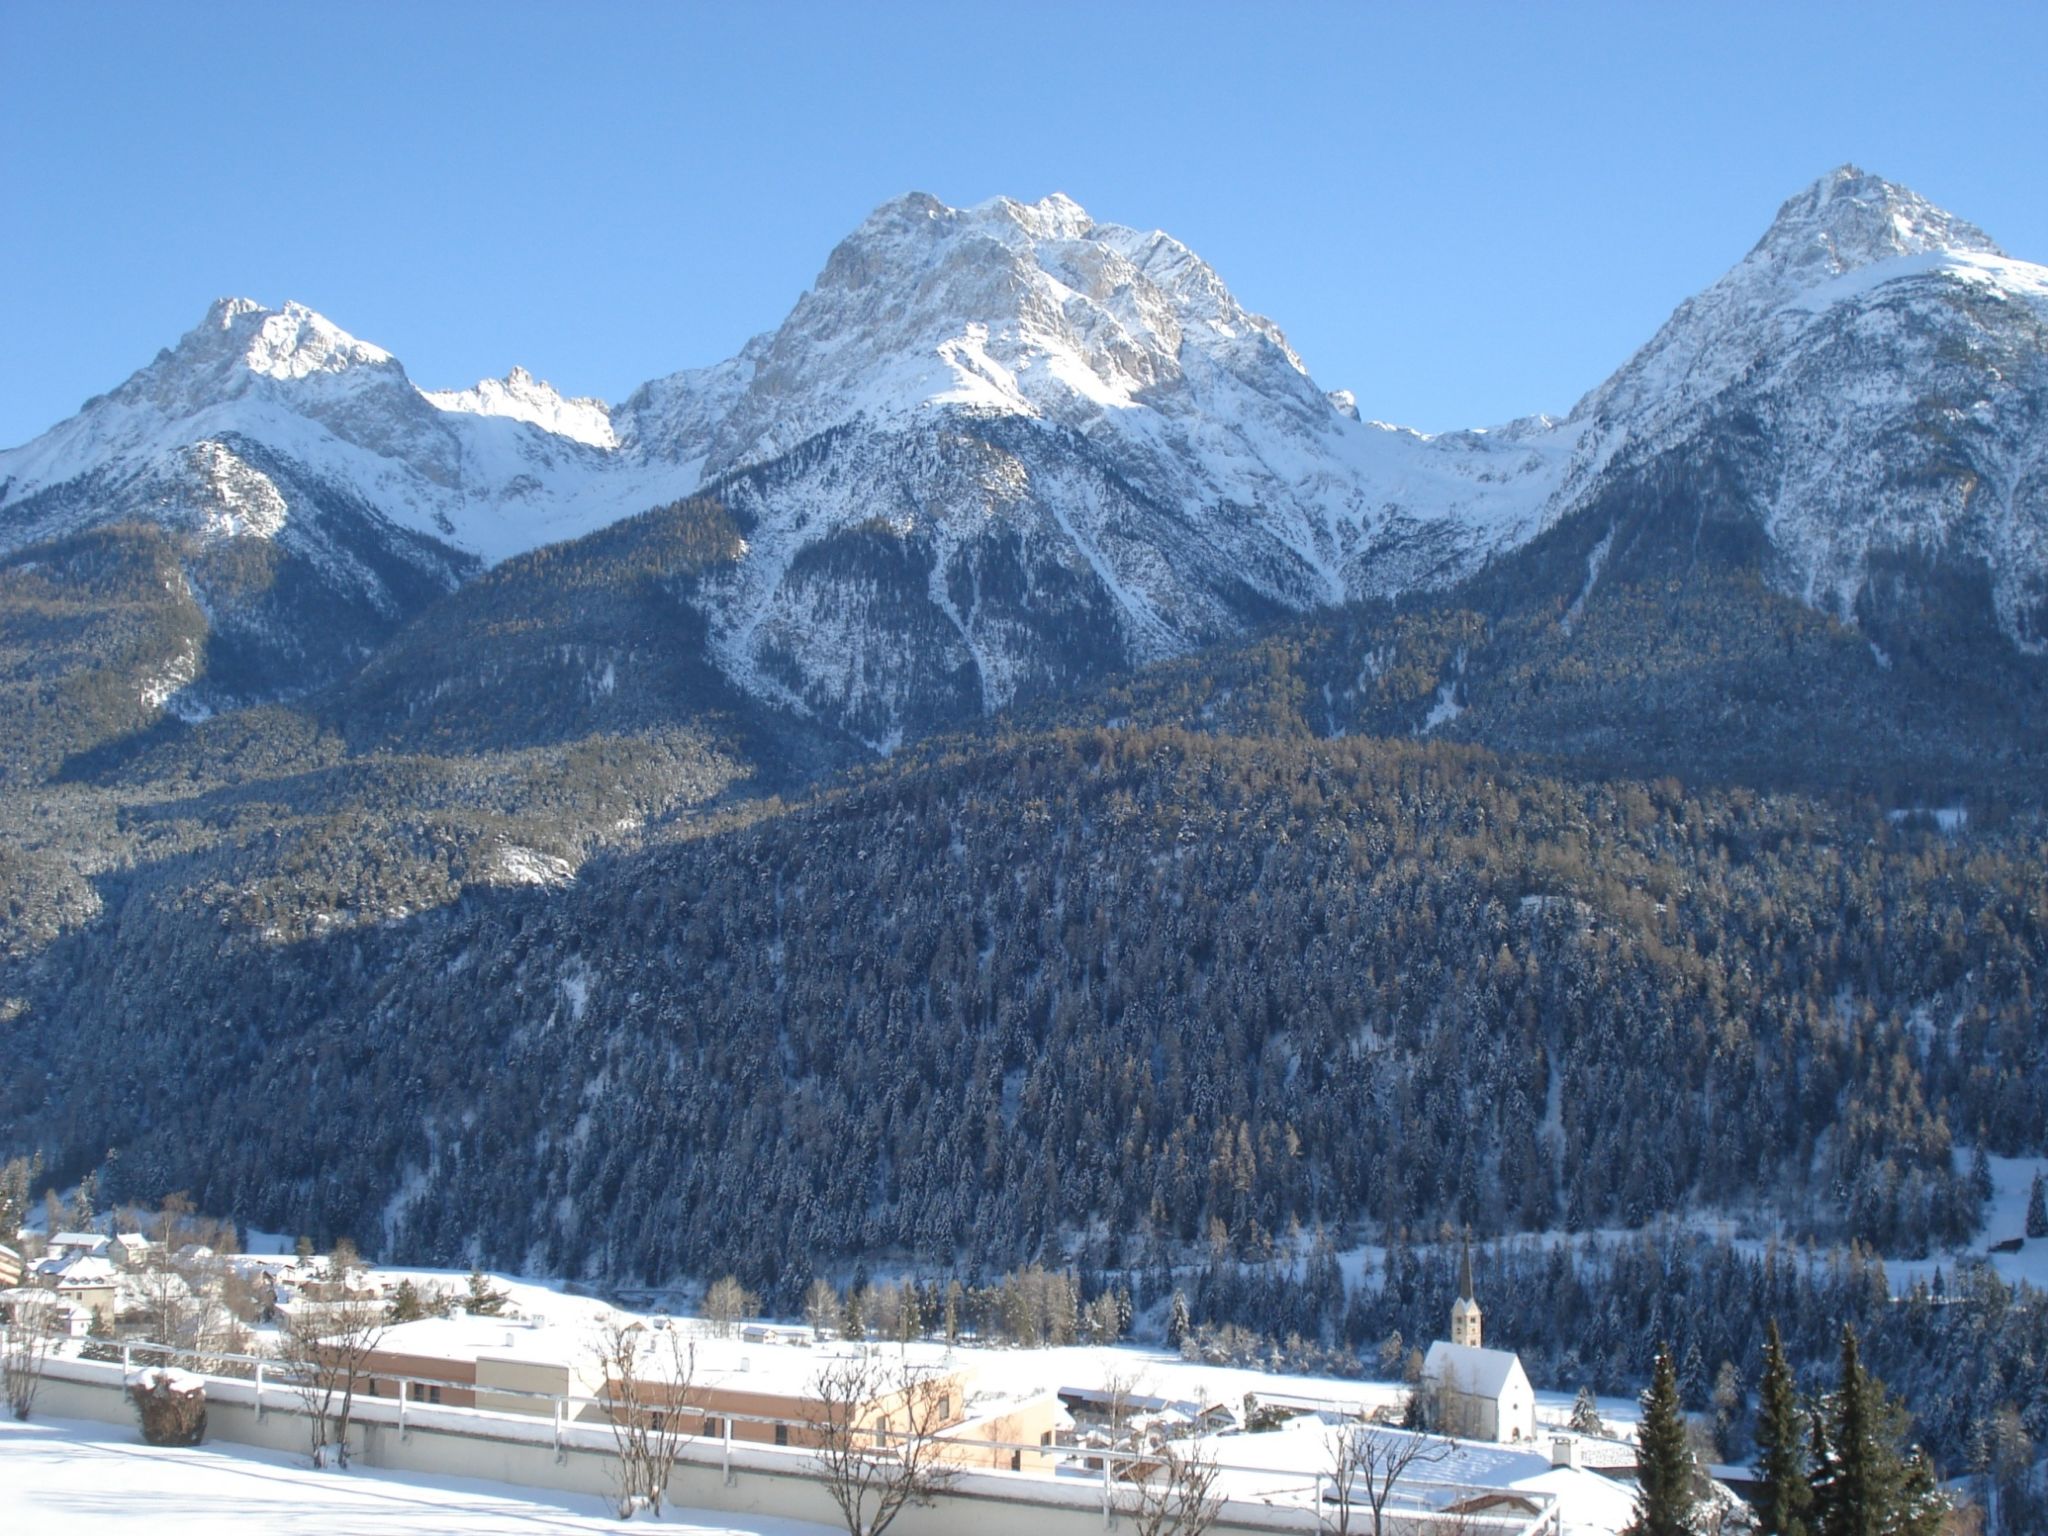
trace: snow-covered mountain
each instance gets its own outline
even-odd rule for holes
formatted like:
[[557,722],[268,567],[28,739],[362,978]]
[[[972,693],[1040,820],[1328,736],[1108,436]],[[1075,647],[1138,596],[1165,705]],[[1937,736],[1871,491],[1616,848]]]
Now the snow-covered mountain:
[[2048,501],[2039,462],[2048,272],[2003,256],[1981,232],[1896,186],[1844,167],[1787,203],[1759,245],[1562,421],[1535,416],[1497,430],[1424,436],[1363,418],[1350,393],[1320,387],[1273,323],[1242,308],[1212,270],[1171,236],[1096,222],[1066,197],[955,209],[917,193],[882,206],[842,243],[788,317],[729,361],[650,382],[618,406],[562,396],[521,369],[465,390],[422,392],[393,357],[303,308],[223,300],[174,348],[39,440],[0,456],[0,553],[97,523],[145,517],[199,542],[270,540],[370,615],[403,616],[387,572],[394,561],[437,588],[534,546],[573,537],[703,487],[731,507],[745,551],[692,589],[719,666],[750,692],[846,728],[873,744],[1108,668],[1175,654],[1280,614],[1357,597],[1446,585],[1593,501],[1618,471],[1706,435],[1729,441],[1783,588],[1852,618],[1873,550],[1983,561],[2003,630],[2026,648],[2043,643]]
[[2048,649],[2048,466],[2042,428],[2048,408],[2048,269],[2005,256],[1983,232],[1905,189],[1845,165],[1788,201],[1754,249],[1722,279],[1680,307],[1647,346],[1577,406],[1567,425],[1580,431],[1570,468],[1547,513],[1553,519],[1592,499],[1604,475],[1687,444],[1714,441],[1772,549],[1770,577],[1784,590],[1853,622],[1875,555],[1983,567],[2001,630],[2026,651]]

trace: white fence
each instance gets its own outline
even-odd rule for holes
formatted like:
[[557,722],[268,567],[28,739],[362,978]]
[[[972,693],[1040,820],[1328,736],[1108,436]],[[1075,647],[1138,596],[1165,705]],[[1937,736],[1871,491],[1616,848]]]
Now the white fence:
[[[531,1398],[530,1413],[422,1402],[417,1387],[476,1392],[476,1383],[378,1371],[375,1378],[396,1394],[354,1398],[350,1452],[363,1466],[487,1480],[612,1500],[617,1495],[616,1449],[608,1422],[578,1421],[582,1410],[604,1408],[598,1399],[489,1386],[492,1399]],[[134,1420],[123,1385],[133,1366],[171,1362],[206,1378],[209,1438],[298,1453],[311,1446],[307,1410],[279,1361],[251,1356],[195,1357],[154,1344],[128,1343],[119,1364],[56,1356],[46,1363],[37,1414],[121,1423]],[[1142,1452],[1073,1448],[1070,1463],[1053,1472],[956,1466],[934,1504],[904,1509],[894,1528],[909,1536],[943,1536],[960,1530],[967,1501],[977,1536],[1044,1536],[1117,1529],[1130,1495],[1117,1469],[1156,1460]],[[841,1524],[811,1451],[734,1437],[733,1424],[794,1422],[723,1412],[723,1435],[689,1442],[667,1493],[677,1507]],[[1404,1478],[1383,1520],[1384,1536],[1559,1536],[1560,1509],[1553,1494],[1513,1489],[1534,1512],[1477,1506],[1510,1490]],[[1342,1528],[1328,1477],[1285,1473],[1225,1455],[1217,1460],[1222,1503],[1214,1531],[1325,1533]],[[1041,1462],[1048,1447],[942,1435],[934,1438],[981,1458],[1011,1450]],[[1354,1501],[1348,1521],[1353,1532],[1372,1529],[1370,1510]]]

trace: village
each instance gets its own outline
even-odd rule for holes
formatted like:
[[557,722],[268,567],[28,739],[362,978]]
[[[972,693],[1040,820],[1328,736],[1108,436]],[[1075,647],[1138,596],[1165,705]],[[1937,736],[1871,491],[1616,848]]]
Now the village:
[[[561,1285],[499,1276],[371,1266],[352,1251],[251,1252],[178,1206],[123,1230],[25,1230],[0,1251],[0,1307],[12,1366],[32,1332],[45,1413],[134,1422],[134,1406],[173,1390],[209,1410],[214,1444],[239,1436],[243,1404],[265,1428],[252,1441],[295,1446],[317,1465],[396,1466],[395,1445],[531,1442],[608,1461],[605,1503],[618,1515],[670,1507],[760,1508],[757,1470],[831,1493],[851,1529],[871,1529],[875,1503],[903,1512],[903,1529],[945,1529],[916,1518],[962,1501],[993,1497],[1087,1508],[1097,1525],[1130,1516],[1142,1531],[1221,1529],[1612,1534],[1627,1525],[1636,1504],[1633,1404],[1536,1394],[1516,1354],[1489,1341],[1469,1253],[1417,1380],[1374,1382],[1270,1374],[1125,1342],[1008,1347],[891,1302],[885,1285],[856,1298],[816,1285],[803,1322],[760,1319],[735,1281],[714,1283],[690,1316],[632,1311]],[[1746,1468],[1712,1467],[1711,1498],[1733,1511]],[[545,1462],[503,1480],[549,1487],[555,1474]],[[450,1469],[475,1468],[476,1455],[451,1454]],[[708,1496],[690,1469],[715,1469]]]

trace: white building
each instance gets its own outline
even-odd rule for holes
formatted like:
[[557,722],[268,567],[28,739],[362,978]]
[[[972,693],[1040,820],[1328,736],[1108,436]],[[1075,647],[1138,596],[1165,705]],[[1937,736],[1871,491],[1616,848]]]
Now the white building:
[[1460,1292],[1451,1309],[1451,1340],[1432,1342],[1423,1364],[1423,1386],[1436,1430],[1453,1436],[1504,1443],[1533,1443],[1535,1437],[1534,1392],[1516,1353],[1483,1347],[1483,1316],[1475,1298],[1468,1247],[1461,1263]]

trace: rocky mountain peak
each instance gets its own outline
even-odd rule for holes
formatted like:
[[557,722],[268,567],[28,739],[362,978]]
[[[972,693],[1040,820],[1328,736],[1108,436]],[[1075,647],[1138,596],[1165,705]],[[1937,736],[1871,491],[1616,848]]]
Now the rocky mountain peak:
[[1980,228],[1934,205],[1910,189],[1844,164],[1786,201],[1744,264],[1774,270],[1789,284],[1808,284],[1897,257],[1947,251],[2004,254]]

